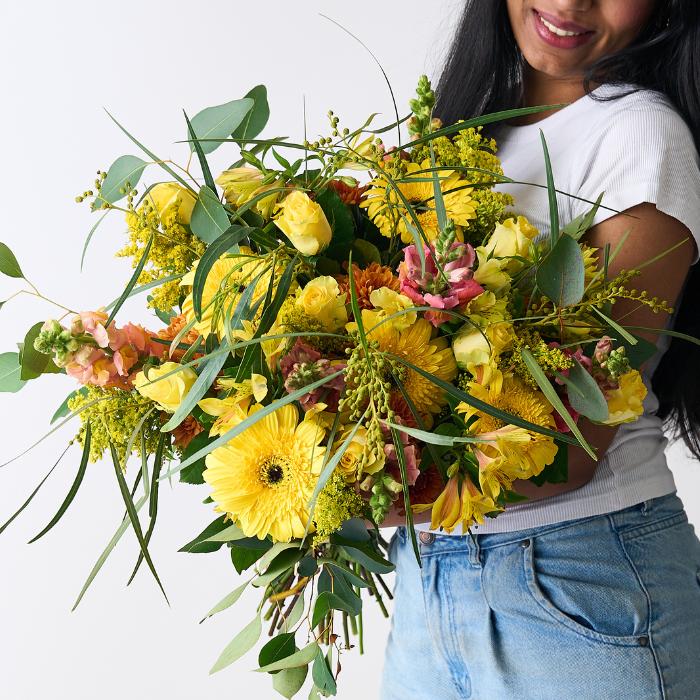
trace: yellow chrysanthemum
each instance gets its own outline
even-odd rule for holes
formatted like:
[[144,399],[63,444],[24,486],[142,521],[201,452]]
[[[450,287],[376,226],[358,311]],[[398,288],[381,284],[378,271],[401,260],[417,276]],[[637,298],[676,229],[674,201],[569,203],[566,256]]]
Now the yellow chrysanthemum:
[[[212,488],[211,497],[220,509],[229,514],[247,536],[263,539],[270,535],[274,541],[288,541],[296,537],[303,537],[309,517],[308,505],[322,467],[326,447],[320,445],[326,431],[313,421],[298,421],[298,410],[293,405],[286,405],[261,419],[223,446],[215,449],[206,458],[205,480]],[[261,408],[256,405],[250,409],[251,414]]]
[[[414,226],[413,220],[404,203],[405,199],[413,209],[427,238],[432,241],[436,238],[439,232],[434,202],[433,182],[430,178],[430,160],[425,160],[421,163],[407,163],[405,172],[397,186],[403,197],[399,195],[394,187],[381,172],[373,179],[360,205],[368,209],[368,214],[384,236],[391,237],[398,234],[404,243],[411,243],[414,239],[406,222]],[[439,172],[441,189],[447,216],[459,228],[466,226],[476,217],[475,203],[471,195],[473,190],[457,171],[446,169]]]
[[[388,323],[375,327],[369,332],[368,337],[378,342],[380,350],[404,358],[409,362],[444,381],[450,382],[456,377],[457,369],[455,358],[446,338],[442,337],[434,337],[434,330],[431,324],[424,319],[418,319],[411,326],[404,330],[399,330]],[[438,413],[446,403],[444,392],[428,379],[411,369],[406,369],[402,382],[409,396],[428,427],[432,425],[432,414]],[[365,322],[366,311],[363,311],[363,321],[369,330],[373,324]],[[366,320],[371,321],[370,313]]]
[[[533,431],[524,431],[529,439],[506,439],[503,428],[510,427],[501,420],[464,403],[457,405],[457,411],[464,414],[467,419],[477,417],[470,425],[470,432],[474,435],[501,433],[501,439],[487,441],[475,444],[475,452],[484,454],[482,459],[477,453],[481,463],[487,463],[493,471],[504,471],[511,480],[515,478],[528,478],[539,474],[545,466],[553,462],[557,448],[552,438]],[[515,375],[505,375],[500,385],[492,382],[488,388],[476,382],[470,384],[470,394],[496,408],[521,418],[537,426],[554,429],[556,424],[552,415],[553,408],[541,392],[530,387]],[[492,486],[486,489],[494,494],[496,489]],[[518,438],[525,437],[518,431]],[[504,487],[510,485],[504,481]]]

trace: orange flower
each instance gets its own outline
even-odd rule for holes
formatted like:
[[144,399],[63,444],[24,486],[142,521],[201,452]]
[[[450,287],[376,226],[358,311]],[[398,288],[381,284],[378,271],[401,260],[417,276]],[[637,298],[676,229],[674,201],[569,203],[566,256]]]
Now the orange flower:
[[193,438],[204,430],[202,426],[194,417],[190,415],[173,430],[174,445],[184,450],[189,444]]
[[351,186],[340,180],[332,180],[328,183],[328,187],[336,192],[340,197],[344,204],[349,206],[353,205],[357,205],[360,203],[363,193],[368,189],[368,185],[362,186],[357,185]]
[[[162,340],[170,342],[179,334],[187,322],[185,314],[180,314],[171,318],[167,328],[159,330],[157,334]],[[195,343],[199,337],[199,333],[192,327],[179,341],[181,345],[191,345]],[[170,359],[177,362],[181,359],[185,352],[183,349],[176,349],[173,353]],[[162,354],[166,355],[170,346],[162,344],[163,349]]]
[[[374,262],[362,270],[354,263],[352,268],[359,305],[361,309],[374,309],[369,297],[372,292],[385,286],[398,293],[400,289],[399,280],[390,268]],[[346,293],[349,303],[350,297],[350,291],[348,274],[336,277],[341,293]]]

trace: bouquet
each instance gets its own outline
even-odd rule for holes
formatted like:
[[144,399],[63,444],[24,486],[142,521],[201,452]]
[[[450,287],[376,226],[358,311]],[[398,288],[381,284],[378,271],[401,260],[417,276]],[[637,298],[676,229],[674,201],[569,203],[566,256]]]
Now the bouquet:
[[[141,549],[130,578],[145,564],[163,590],[148,546],[157,523],[159,484],[177,475],[184,484],[204,485],[213,522],[182,549],[187,553],[225,552],[245,581],[210,610],[207,618],[232,606],[249,585],[258,589],[260,603],[211,669],[219,672],[255,646],[266,627],[270,638],[259,646],[259,666],[282,696],[291,698],[312,674],[311,698],[336,694],[341,654],[357,645],[363,651],[362,596],[365,591],[384,610],[392,592],[383,577],[393,570],[380,527],[392,509],[403,515],[418,558],[413,515],[430,510],[432,528],[467,530],[521,499],[512,486],[516,480],[566,482],[568,447],[579,445],[595,458],[578,425],[580,417],[609,426],[637,419],[646,392],[638,368],[656,349],[611,318],[613,304],[623,298],[665,313],[669,305],[630,285],[638,271],[607,272],[618,250],[592,248],[582,241],[601,202],[591,202],[588,214],[561,225],[546,145],[542,145],[552,211],[549,235],[542,236],[495,185],[508,181],[484,125],[544,108],[513,110],[445,126],[433,117],[434,94],[423,76],[407,117],[375,129],[373,117],[352,131],[329,111],[329,134],[311,142],[259,137],[269,114],[265,86],[257,86],[243,98],[186,117],[186,140],[199,173],[158,158],[121,127],[146,158],[122,155],[77,199],[104,216],[123,216],[129,233],[118,255],[132,258],[134,272],[120,297],[110,304],[39,323],[29,329],[18,353],[0,354],[0,389],[11,392],[44,374],[66,373],[79,383],[55,414],[53,431],[77,417],[82,458],[67,497],[37,539],[53,528],[72,502],[90,463],[106,458],[112,465],[126,514],[79,595],[77,605],[116,542],[131,528]],[[155,317],[150,329],[118,318],[124,301],[141,294]],[[214,179],[206,156],[223,145],[237,148],[238,160]],[[0,272],[24,280],[20,264],[4,243],[0,248]],[[168,178],[137,190],[145,171],[159,167]],[[397,130],[397,142],[388,148],[381,138]]]

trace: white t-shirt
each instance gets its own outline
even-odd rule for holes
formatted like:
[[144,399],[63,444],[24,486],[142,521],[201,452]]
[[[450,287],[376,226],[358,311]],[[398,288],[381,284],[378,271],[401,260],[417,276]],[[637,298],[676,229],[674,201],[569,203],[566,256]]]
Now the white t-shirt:
[[[598,223],[638,204],[648,202],[686,225],[700,248],[700,163],[690,130],[682,118],[660,93],[643,90],[608,101],[600,101],[586,96],[534,124],[518,127],[501,125],[496,134],[504,174],[516,181],[546,185],[540,130],[544,133],[551,159],[556,189],[593,202],[604,191],[603,204],[611,209],[600,208],[593,223]],[[666,462],[664,451],[667,442],[662,429],[662,421],[654,415],[659,403],[650,391],[645,404],[645,413],[638,421],[620,426],[612,444],[598,465],[591,481],[581,488],[543,500],[514,504],[495,519],[487,519],[484,525],[473,528],[474,533],[507,532],[611,512],[675,491],[673,476]],[[547,188],[523,184],[506,184],[498,188],[515,196],[513,211],[526,216],[544,237],[549,235],[549,211]],[[590,209],[591,204],[562,194],[557,196],[560,221],[563,225]],[[603,86],[593,92],[597,97],[627,92],[629,88]],[[662,339],[657,344],[660,350],[649,364],[649,375],[668,343]],[[632,229],[626,245],[634,245],[633,218]],[[648,375],[644,381],[650,390]]]

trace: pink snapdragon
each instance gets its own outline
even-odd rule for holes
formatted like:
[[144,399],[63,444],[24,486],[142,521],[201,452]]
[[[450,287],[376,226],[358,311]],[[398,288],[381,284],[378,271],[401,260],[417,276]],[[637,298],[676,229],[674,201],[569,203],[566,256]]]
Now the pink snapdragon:
[[[404,260],[399,267],[400,291],[418,305],[447,310],[462,307],[485,290],[473,278],[473,266],[475,259],[474,248],[468,243],[453,242],[442,254],[432,246],[424,246],[425,262],[425,271],[421,270],[421,261],[415,245],[409,245],[404,250]],[[437,310],[430,310],[425,313],[425,317],[436,327],[450,319],[450,315]]]

